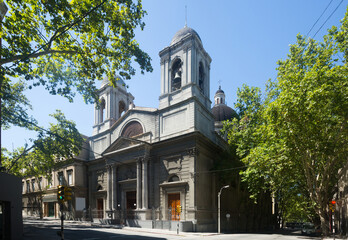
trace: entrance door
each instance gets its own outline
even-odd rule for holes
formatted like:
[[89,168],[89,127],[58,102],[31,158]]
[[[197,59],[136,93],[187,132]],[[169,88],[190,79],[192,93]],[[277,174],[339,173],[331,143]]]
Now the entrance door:
[[178,210],[180,206],[180,193],[175,193],[171,194],[168,194],[168,207],[171,208],[171,220],[174,220],[179,221],[180,219],[180,212]]
[[128,191],[130,192],[126,192],[126,199],[127,215],[127,219],[133,219],[135,218],[135,214],[134,209],[136,209],[136,191]]
[[48,217],[54,217],[54,202],[49,202],[48,205]]
[[99,199],[97,199],[97,214],[98,218],[101,218],[102,220],[103,216],[103,211],[104,213],[103,204],[103,199],[101,198]]
[[132,209],[136,209],[136,191],[128,191],[130,192],[126,192],[127,209],[127,210]]

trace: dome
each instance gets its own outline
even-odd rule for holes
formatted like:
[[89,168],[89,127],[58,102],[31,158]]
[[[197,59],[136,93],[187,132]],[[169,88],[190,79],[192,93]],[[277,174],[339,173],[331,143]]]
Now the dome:
[[220,85],[219,88],[216,92],[215,95],[221,93],[225,94],[224,93],[224,92],[221,88],[221,87]]
[[[123,88],[127,87],[126,86],[125,82],[124,82],[120,76],[116,76],[116,79],[120,79],[116,81],[116,86]],[[109,80],[107,76],[106,75],[103,79],[102,84],[101,82],[101,87],[99,88],[103,88],[103,87],[110,84]]]
[[201,41],[201,39],[198,34],[195,30],[189,27],[185,26],[185,27],[179,30],[174,36],[171,41],[171,44],[169,45],[173,45],[178,42],[186,36],[190,34],[190,35],[194,35],[198,37],[197,38]]
[[212,108],[212,112],[214,116],[215,121],[221,121],[230,120],[234,118],[237,118],[238,115],[237,114],[233,109],[224,104],[217,104]]

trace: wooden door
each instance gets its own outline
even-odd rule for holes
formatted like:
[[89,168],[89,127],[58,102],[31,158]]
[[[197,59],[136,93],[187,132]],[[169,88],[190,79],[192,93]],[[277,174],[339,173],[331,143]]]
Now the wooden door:
[[127,210],[132,209],[136,209],[136,191],[128,191],[130,192],[126,192],[126,196]]
[[99,199],[97,199],[97,212],[98,218],[103,218],[103,209],[104,211],[103,206],[103,199],[101,198]]
[[127,215],[127,219],[134,219],[135,217],[135,211],[133,211],[137,208],[136,203],[136,191],[128,191],[130,192],[126,192],[126,201]]
[[171,220],[179,221],[180,219],[180,212],[178,210],[180,206],[180,193],[174,193],[172,194],[168,194],[168,208],[171,208]]

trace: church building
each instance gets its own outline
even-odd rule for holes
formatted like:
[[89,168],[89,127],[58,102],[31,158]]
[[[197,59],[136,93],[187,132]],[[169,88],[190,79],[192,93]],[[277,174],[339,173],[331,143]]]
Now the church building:
[[[92,221],[113,224],[122,224],[138,227],[173,229],[179,226],[181,231],[217,231],[217,194],[222,186],[216,174],[212,172],[217,155],[227,148],[227,143],[219,133],[223,121],[235,117],[237,113],[225,104],[225,93],[219,88],[215,95],[215,104],[211,109],[210,92],[210,66],[212,59],[205,50],[200,36],[192,28],[185,26],[174,35],[169,46],[159,52],[161,69],[159,104],[159,108],[149,108],[134,106],[134,96],[128,92],[123,80],[118,77],[117,87],[110,86],[109,79],[105,78],[99,90],[100,106],[95,108],[93,134],[88,139],[89,154],[85,152],[78,160],[80,172],[74,171],[73,179],[80,179],[80,186],[71,185],[75,194],[72,209],[77,209],[77,202],[87,201],[81,205]],[[224,200],[225,206],[230,204]],[[50,205],[51,203],[47,205],[47,213]]]
[[201,39],[195,30],[186,26],[175,34],[169,46],[160,51],[161,65],[161,90],[158,109],[152,108],[135,107],[133,102],[134,98],[126,89],[122,80],[118,81],[116,89],[110,86],[108,79],[104,80],[100,89],[101,107],[95,110],[95,122],[93,134],[90,138],[90,158],[88,162],[89,190],[89,196],[90,208],[98,210],[105,210],[106,216],[112,219],[121,218],[116,214],[127,212],[127,224],[152,227],[153,220],[180,220],[182,230],[191,230],[194,222],[197,231],[217,228],[215,218],[217,184],[216,179],[212,174],[206,174],[202,177],[196,172],[208,172],[212,169],[216,153],[222,150],[225,143],[214,129],[214,116],[211,110],[210,91],[210,68],[211,58],[204,48]]

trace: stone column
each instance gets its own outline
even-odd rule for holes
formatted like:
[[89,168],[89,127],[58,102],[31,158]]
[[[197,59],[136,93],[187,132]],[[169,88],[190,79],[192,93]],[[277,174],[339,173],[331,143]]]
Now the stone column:
[[137,184],[136,199],[137,209],[141,209],[142,208],[141,203],[141,182],[142,178],[141,173],[142,175],[141,170],[141,159],[138,159],[137,162]]
[[142,179],[142,187],[143,185],[142,192],[142,203],[143,203],[142,207],[143,209],[147,209],[148,207],[148,158],[144,158],[142,162],[142,174],[143,178]]
[[93,180],[95,176],[92,172],[89,171],[87,174],[88,178],[88,189],[89,187],[88,192],[88,197],[87,202],[88,200],[89,213],[90,217],[92,217],[91,214],[91,210],[93,206],[94,208],[94,203],[92,201],[92,189],[96,189],[95,188],[93,184]]
[[117,209],[117,167],[118,166],[114,165],[112,167],[112,206],[113,210]]
[[111,166],[107,166],[107,194],[106,209],[108,210],[112,210],[112,171]]

